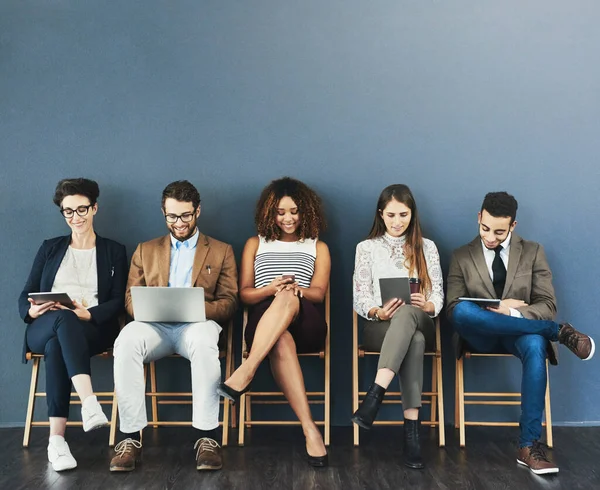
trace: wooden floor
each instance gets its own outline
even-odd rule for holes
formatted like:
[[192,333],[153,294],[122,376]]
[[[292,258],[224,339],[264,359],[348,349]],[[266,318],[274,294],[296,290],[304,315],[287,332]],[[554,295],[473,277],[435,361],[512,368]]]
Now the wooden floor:
[[285,489],[476,489],[600,489],[600,428],[556,428],[554,458],[561,468],[558,476],[540,477],[515,463],[516,429],[490,428],[467,428],[467,449],[459,450],[455,430],[447,428],[447,448],[439,449],[436,444],[436,430],[424,429],[424,446],[427,456],[427,468],[422,471],[406,469],[401,462],[401,443],[402,429],[378,427],[363,436],[359,449],[352,446],[352,428],[333,428],[332,433],[333,444],[330,450],[330,468],[318,469],[309,468],[303,457],[304,446],[299,427],[270,429],[264,427],[250,429],[245,448],[233,446],[224,449],[224,469],[217,472],[199,472],[195,471],[192,429],[180,428],[146,429],[144,437],[144,462],[135,472],[114,474],[107,471],[112,451],[106,444],[108,435],[105,429],[85,435],[79,428],[70,428],[67,437],[79,467],[71,472],[55,473],[47,462],[46,447],[46,429],[34,428],[29,449],[22,448],[22,429],[0,429],[0,489],[99,489],[106,490],[129,489],[254,489],[267,488],[272,490]]

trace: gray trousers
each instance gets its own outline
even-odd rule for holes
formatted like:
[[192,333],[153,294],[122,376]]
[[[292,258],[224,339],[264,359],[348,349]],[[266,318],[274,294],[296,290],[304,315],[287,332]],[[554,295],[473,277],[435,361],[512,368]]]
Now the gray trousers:
[[422,396],[424,354],[426,347],[433,349],[435,336],[435,328],[433,320],[422,309],[409,305],[400,306],[390,321],[370,322],[365,322],[363,344],[365,349],[371,351],[380,351],[378,369],[387,368],[399,374],[403,409],[420,408]]

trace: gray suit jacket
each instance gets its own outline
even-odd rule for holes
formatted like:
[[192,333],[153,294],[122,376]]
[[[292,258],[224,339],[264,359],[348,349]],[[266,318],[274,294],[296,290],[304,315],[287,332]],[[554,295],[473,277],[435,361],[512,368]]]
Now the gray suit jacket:
[[[518,309],[522,315],[527,319],[553,320],[556,313],[556,303],[554,289],[552,283],[552,275],[542,246],[535,242],[523,240],[520,236],[513,233],[510,244],[509,259],[506,282],[501,299],[511,298],[523,301],[529,305]],[[447,313],[450,319],[454,308],[458,302],[458,298],[463,296],[485,298],[497,298],[494,289],[485,261],[480,237],[478,235],[472,242],[456,250],[453,255],[447,281]]]
[[[521,300],[529,305],[517,309],[526,319],[548,320],[554,320],[556,312],[556,302],[554,290],[552,283],[552,275],[542,246],[535,242],[524,240],[513,232],[511,240],[506,282],[501,299],[511,298]],[[480,237],[478,235],[472,242],[455,250],[451,262],[447,282],[447,317],[452,320],[452,312],[461,297],[497,298],[494,289],[485,261]]]

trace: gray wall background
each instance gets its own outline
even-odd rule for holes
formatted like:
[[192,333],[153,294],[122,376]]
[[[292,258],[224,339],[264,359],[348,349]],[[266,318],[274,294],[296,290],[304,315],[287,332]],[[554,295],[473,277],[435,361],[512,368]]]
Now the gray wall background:
[[[129,2],[6,0],[0,4],[0,222],[2,249],[0,312],[0,426],[23,424],[31,366],[20,365],[23,326],[17,314],[16,301],[41,240],[68,232],[51,199],[55,182],[68,175],[96,178],[102,187],[97,232],[126,244],[130,255],[137,243],[165,233],[159,207],[160,191],[171,180],[186,178],[197,184],[203,197],[202,231],[233,244],[238,260],[245,240],[254,233],[252,209],[262,187],[270,180],[287,174],[300,178],[318,190],[325,200],[330,227],[324,237],[332,252],[333,424],[348,425],[351,408],[351,284],[355,245],[368,234],[378,193],[385,185],[402,182],[411,186],[419,204],[426,236],[437,242],[446,271],[452,250],[476,236],[476,214],[486,191],[507,189],[519,199],[518,231],[526,238],[544,243],[553,270],[561,317],[597,336],[598,252],[599,235],[595,215],[599,207],[600,66],[598,57],[600,4],[590,1],[475,2],[353,1],[189,1],[133,0]],[[584,365],[563,349],[560,367],[551,369],[553,419],[560,424],[600,424],[599,356]],[[519,391],[519,362],[472,361],[466,372],[473,387],[488,385]],[[448,325],[444,325],[446,420],[453,418],[454,367]],[[187,387],[189,376],[184,362],[161,366],[162,389]],[[94,360],[96,388],[111,389],[111,363]],[[317,364],[306,367],[309,387],[316,386],[321,374]],[[495,417],[518,418],[518,407],[497,409]],[[363,385],[371,381],[375,363],[363,374]],[[260,382],[271,383],[265,371]]]

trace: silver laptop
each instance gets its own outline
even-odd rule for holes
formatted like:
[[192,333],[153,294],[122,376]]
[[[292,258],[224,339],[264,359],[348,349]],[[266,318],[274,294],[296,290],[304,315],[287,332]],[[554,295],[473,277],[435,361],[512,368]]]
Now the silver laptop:
[[134,317],[135,321],[152,322],[177,322],[181,323],[202,322],[206,321],[204,293],[204,289],[200,287],[152,287],[132,286],[131,292]]

